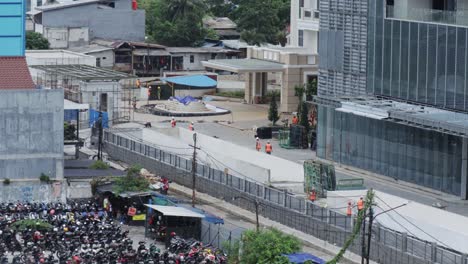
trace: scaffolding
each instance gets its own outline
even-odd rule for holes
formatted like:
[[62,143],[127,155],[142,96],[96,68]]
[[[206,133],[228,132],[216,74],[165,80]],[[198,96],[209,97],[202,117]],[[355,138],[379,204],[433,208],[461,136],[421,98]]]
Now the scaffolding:
[[[99,111],[108,112],[109,118],[109,123],[112,124],[130,121],[131,113],[131,106],[127,104],[126,100],[129,96],[125,94],[128,91],[122,88],[125,86],[131,86],[133,82],[129,79],[132,77],[127,74],[103,68],[98,68],[90,65],[68,64],[50,64],[46,65],[36,65],[30,66],[31,72],[33,79],[38,87],[54,89],[64,89],[64,98],[77,103],[89,104],[91,108]],[[80,113],[80,128],[89,127],[88,113]]]

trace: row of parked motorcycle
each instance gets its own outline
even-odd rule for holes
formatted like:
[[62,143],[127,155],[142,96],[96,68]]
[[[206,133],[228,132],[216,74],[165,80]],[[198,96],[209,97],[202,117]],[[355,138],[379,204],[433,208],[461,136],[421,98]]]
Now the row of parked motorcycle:
[[198,241],[191,239],[183,239],[172,233],[169,247],[164,253],[154,244],[147,244],[141,240],[135,248],[133,240],[128,237],[129,232],[122,230],[121,225],[115,224],[110,214],[108,214],[94,202],[88,202],[58,203],[0,203],[0,264],[13,263],[35,264],[39,263],[90,264],[123,264],[127,263],[144,264],[176,264],[191,263],[210,264],[227,263],[227,259],[223,252],[209,245],[204,245]]

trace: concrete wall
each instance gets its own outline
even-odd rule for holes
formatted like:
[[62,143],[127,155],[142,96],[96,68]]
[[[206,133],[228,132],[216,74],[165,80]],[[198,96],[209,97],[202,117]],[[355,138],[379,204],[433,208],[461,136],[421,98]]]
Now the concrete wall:
[[16,182],[12,181],[9,185],[0,184],[0,199],[2,202],[15,201],[33,201],[42,202],[65,201],[66,193],[66,184],[62,182],[54,182],[50,184],[42,183],[38,181]]
[[41,173],[46,173],[52,178],[63,179],[63,124],[64,120],[63,109],[63,91],[59,89],[54,90],[4,90],[0,91],[0,142],[0,175],[2,178],[19,179],[37,179]]
[[[304,174],[302,166],[299,164],[262,153],[233,144],[229,142],[201,134],[197,132],[199,146],[219,161],[206,159],[211,163],[222,167],[219,169],[224,170],[224,164],[246,176],[255,177],[255,180],[263,182],[268,178],[267,174],[269,170],[269,180],[272,184],[281,182],[296,183],[302,183],[304,180]],[[143,129],[143,138],[148,141],[167,145],[171,141],[179,147],[185,147],[189,144],[193,144],[193,132],[183,128],[172,129],[167,129]],[[175,139],[164,140],[157,135],[163,133]],[[189,154],[193,151],[189,149],[183,154]],[[234,175],[239,174],[233,171],[229,171]],[[203,152],[200,152],[201,157],[203,157]]]
[[89,44],[89,27],[78,27],[74,28],[64,27],[50,27],[46,26],[42,28],[44,37],[48,39],[51,49],[67,49],[67,48],[84,46]]
[[111,126],[113,122],[114,118],[118,117],[119,100],[118,96],[121,90],[121,85],[117,82],[103,82],[105,81],[97,82],[85,82],[81,81],[80,86],[82,97],[81,103],[89,104],[91,108],[98,110],[102,102],[100,101],[101,97],[101,94],[107,94],[107,109],[109,121],[109,126]]
[[95,52],[90,52],[86,54],[95,57],[97,60],[99,57],[100,61],[100,67],[112,69],[114,65],[114,58],[115,58],[113,50],[107,50],[103,51]]
[[[223,171],[227,166],[235,170],[229,170],[230,174],[243,178],[248,178],[259,182],[266,183],[270,183],[270,172],[268,168],[261,166],[257,163],[251,163],[252,159],[241,159],[237,156],[231,157],[219,150],[226,149],[231,149],[231,152],[237,151],[233,147],[238,147],[230,143],[215,139],[198,133],[198,144],[204,148],[209,154],[217,158],[216,160],[207,156],[205,152],[201,151],[198,154],[199,161],[212,167]],[[127,138],[130,136],[134,140],[137,138],[143,138],[145,141],[153,143],[159,148],[165,151],[180,155],[185,155],[190,157],[194,151],[186,146],[193,143],[192,136],[192,132],[183,128],[159,128],[157,129],[144,129],[125,133],[120,135]],[[207,146],[211,146],[218,149],[214,151]],[[249,151],[248,149],[242,148],[243,151]],[[226,146],[220,148],[224,143]]]
[[100,9],[97,4],[92,4],[79,6],[68,8],[52,10],[43,12],[43,16],[42,25],[49,27],[69,28],[76,27],[88,27],[90,39],[98,38],[107,39],[125,40],[130,41],[145,41],[145,11],[140,9],[133,11],[129,5],[127,10],[125,3],[118,3],[123,1],[132,2],[129,0],[121,0],[116,2],[116,8]]

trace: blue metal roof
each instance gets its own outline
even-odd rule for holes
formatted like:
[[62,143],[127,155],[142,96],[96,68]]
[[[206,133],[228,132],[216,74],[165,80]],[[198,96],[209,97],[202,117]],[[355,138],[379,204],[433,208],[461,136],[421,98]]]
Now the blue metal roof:
[[291,263],[295,263],[300,264],[304,263],[307,261],[312,261],[312,263],[317,264],[325,264],[326,262],[322,259],[310,254],[306,253],[296,253],[292,254],[283,254],[283,256],[286,256],[289,260]]
[[21,0],[0,0],[0,44],[1,42],[0,56],[24,56],[25,50],[25,1]]
[[217,81],[216,81],[209,77],[204,75],[190,75],[186,76],[181,76],[175,77],[163,78],[161,79],[167,82],[176,84],[181,85],[193,87],[213,87],[217,86]]

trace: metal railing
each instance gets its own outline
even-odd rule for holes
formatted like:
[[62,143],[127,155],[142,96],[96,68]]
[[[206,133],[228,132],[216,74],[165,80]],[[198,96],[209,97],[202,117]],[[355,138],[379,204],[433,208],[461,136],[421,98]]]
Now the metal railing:
[[387,18],[407,20],[411,21],[424,22],[452,25],[461,26],[468,26],[468,12],[464,10],[462,11],[458,11],[440,10],[424,8],[401,8],[393,6],[386,6],[386,16]]
[[[352,231],[356,218],[347,216],[336,211],[321,207],[305,199],[245,178],[241,178],[203,164],[197,164],[197,190],[214,197],[220,198],[242,208],[254,212],[256,205],[248,200],[257,199],[261,205],[260,215],[272,220],[338,246],[343,246]],[[388,264],[401,263],[413,263],[468,264],[468,256],[456,251],[447,249],[433,242],[425,241],[401,232],[394,231],[375,223],[372,232],[372,244],[371,259],[380,263]],[[114,159],[123,161],[129,164],[138,164],[158,175],[163,175],[173,181],[188,187],[192,187],[191,167],[191,160],[160,149],[156,145],[115,134],[110,131],[104,131],[105,151]],[[361,254],[361,239],[354,241],[349,250],[357,254]],[[234,197],[244,197],[247,199],[234,199]]]

